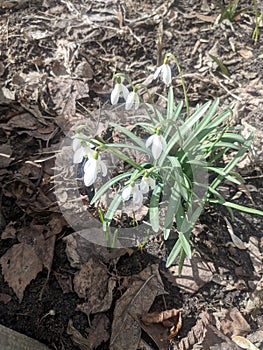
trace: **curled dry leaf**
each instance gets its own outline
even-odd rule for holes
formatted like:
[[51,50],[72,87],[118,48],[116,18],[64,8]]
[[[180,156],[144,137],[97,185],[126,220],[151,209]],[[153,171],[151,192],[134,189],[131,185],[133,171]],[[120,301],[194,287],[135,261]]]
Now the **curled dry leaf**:
[[221,350],[239,350],[238,346],[234,343],[226,336],[219,330],[217,329],[216,324],[217,323],[215,319],[212,315],[207,312],[203,312],[200,314],[200,318],[197,322],[188,333],[186,337],[182,338],[176,345],[174,349],[179,350],[188,350],[196,348],[200,349]]
[[233,336],[232,339],[233,342],[237,344],[237,345],[243,349],[252,350],[259,350],[259,348],[257,347],[247,339],[241,336]]
[[141,320],[147,325],[148,325],[156,323],[161,323],[165,327],[169,327],[170,329],[170,334],[168,338],[167,339],[169,340],[176,336],[182,326],[182,319],[181,312],[182,314],[182,309],[170,309],[172,310],[167,310],[160,312],[146,313],[142,315]]
[[169,327],[173,325],[173,320],[171,319],[178,317],[179,313],[180,315],[182,311],[182,309],[170,309],[172,310],[167,310],[160,312],[146,313],[142,315],[141,319],[145,324],[160,323],[164,323],[162,324],[166,327]]
[[226,217],[224,217],[229,234],[234,245],[236,247],[241,250],[246,250],[247,248],[247,244],[244,243],[239,237],[234,234],[234,231],[230,222]]

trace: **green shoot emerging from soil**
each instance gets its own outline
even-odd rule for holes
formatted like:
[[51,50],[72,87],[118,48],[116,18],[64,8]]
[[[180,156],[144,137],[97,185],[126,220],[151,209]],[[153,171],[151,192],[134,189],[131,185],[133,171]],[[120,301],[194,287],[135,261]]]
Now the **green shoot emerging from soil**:
[[250,7],[242,8],[243,9],[238,9],[239,5],[239,0],[233,0],[225,7],[219,4],[219,5],[221,9],[221,14],[220,19],[219,21],[221,22],[225,20],[230,20],[228,21],[232,22],[237,19],[240,14],[246,12],[250,10]]
[[[176,237],[176,241],[167,260],[168,267],[178,258],[180,270],[186,256],[191,257],[190,235],[206,203],[218,203],[228,208],[231,214],[233,209],[263,216],[260,210],[239,205],[225,200],[218,190],[219,185],[226,180],[237,185],[243,181],[240,175],[234,171],[235,166],[249,149],[253,136],[252,134],[246,139],[238,133],[239,128],[231,124],[233,105],[218,113],[219,100],[199,105],[190,113],[186,88],[177,59],[171,54],[166,54],[163,65],[158,68],[153,76],[153,80],[160,78],[165,85],[165,96],[159,96],[165,108],[158,109],[147,87],[141,84],[133,85],[130,79],[124,74],[115,74],[114,79],[114,86],[111,96],[111,104],[116,105],[120,98],[124,98],[126,111],[139,110],[141,115],[133,115],[129,118],[134,129],[126,127],[120,123],[109,122],[110,128],[122,135],[125,143],[109,143],[99,136],[89,137],[85,135],[84,126],[78,127],[73,141],[74,163],[79,163],[84,160],[84,182],[86,186],[94,185],[96,191],[90,204],[96,206],[110,247],[110,227],[116,218],[120,206],[129,203],[132,208],[132,218],[130,225],[140,225],[139,220],[147,223],[144,239],[149,233],[149,229],[156,233],[163,233],[164,239]],[[175,63],[181,79],[184,95],[184,101],[176,101],[172,84],[173,63]],[[111,172],[105,159],[116,157],[123,166],[119,173]],[[114,192],[108,206],[102,210],[98,203],[105,194]],[[141,153],[143,161],[139,161],[130,156],[127,150]],[[144,212],[143,219],[137,219],[135,214],[143,208]],[[98,177],[105,182],[96,188]],[[114,227],[114,241],[116,241],[118,230]],[[124,82],[129,83],[130,92]],[[146,95],[148,99],[148,103],[144,102]],[[230,159],[226,164],[225,159]]]

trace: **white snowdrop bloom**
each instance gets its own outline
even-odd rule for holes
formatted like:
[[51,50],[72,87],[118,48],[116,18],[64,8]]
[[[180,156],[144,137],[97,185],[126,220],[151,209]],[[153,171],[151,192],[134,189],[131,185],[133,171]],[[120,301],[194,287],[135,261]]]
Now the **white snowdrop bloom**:
[[128,201],[132,196],[133,204],[134,205],[142,206],[143,200],[143,195],[139,188],[138,184],[133,184],[135,185],[129,185],[124,189],[122,193],[122,197],[123,201]]
[[122,83],[117,81],[112,91],[111,96],[111,101],[112,105],[116,105],[118,102],[120,97],[122,97],[126,100],[129,94],[129,91],[127,87]]
[[155,179],[154,179],[149,176],[143,176],[143,177],[140,183],[140,189],[141,193],[146,194],[149,192],[150,188],[152,189],[154,188],[156,183],[155,184]]
[[170,85],[172,81],[171,69],[167,62],[163,64],[164,65],[159,66],[156,70],[154,74],[153,79],[156,79],[159,75],[160,74],[162,75],[162,79],[163,81],[166,85]]
[[96,181],[98,173],[102,173],[103,178],[107,175],[107,168],[105,164],[101,159],[101,158],[98,154],[98,152],[94,151],[92,155],[87,161],[84,166],[84,182],[87,187],[90,186]]
[[158,159],[160,156],[162,152],[166,147],[167,145],[166,141],[162,135],[155,134],[151,136],[146,140],[146,147],[149,148],[151,147],[154,159]]
[[128,94],[125,105],[125,109],[128,110],[132,109],[133,106],[136,111],[139,107],[140,103],[140,99],[137,91],[133,91]]
[[84,157],[86,158],[90,157],[91,153],[92,153],[91,148],[93,148],[95,146],[85,141],[84,142],[79,139],[75,138],[74,140],[73,138],[72,146],[74,153],[73,158],[73,162],[74,164],[78,164],[81,163]]

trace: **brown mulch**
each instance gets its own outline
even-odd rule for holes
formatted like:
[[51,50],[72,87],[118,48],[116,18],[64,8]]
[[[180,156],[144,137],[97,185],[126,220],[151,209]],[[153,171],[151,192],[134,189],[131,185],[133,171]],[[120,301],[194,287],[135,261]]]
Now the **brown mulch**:
[[[112,86],[112,74],[125,71],[135,82],[143,82],[161,63],[165,53],[172,52],[178,58],[186,84],[191,107],[219,97],[221,108],[235,101],[233,123],[242,124],[244,135],[252,130],[256,134],[251,154],[238,167],[245,180],[246,188],[225,184],[220,190],[224,196],[241,204],[263,210],[262,161],[263,56],[262,51],[262,32],[256,44],[250,39],[256,22],[252,9],[243,13],[232,22],[219,23],[220,7],[213,1],[91,1],[78,0],[0,1],[0,181],[0,266],[0,323],[40,341],[52,349],[66,350],[89,349],[191,349],[197,343],[205,349],[239,349],[238,342],[249,340],[259,349],[263,346],[262,279],[263,223],[260,217],[234,211],[235,219],[231,220],[227,211],[217,206],[206,207],[192,235],[192,245],[197,253],[193,261],[187,261],[182,278],[178,279],[178,267],[165,268],[165,262],[174,240],[163,243],[162,236],[151,239],[144,247],[121,250],[111,254],[79,236],[70,226],[61,213],[55,193],[57,183],[54,174],[56,155],[69,129],[84,119],[88,121],[110,108],[109,98]],[[174,67],[173,74],[176,99],[183,99],[180,80]],[[227,68],[228,74],[224,75],[210,55],[218,57]],[[253,1],[240,1],[239,7],[252,6]],[[162,92],[162,87],[156,89],[151,82],[148,88],[155,92]],[[103,119],[95,117],[103,129]]]

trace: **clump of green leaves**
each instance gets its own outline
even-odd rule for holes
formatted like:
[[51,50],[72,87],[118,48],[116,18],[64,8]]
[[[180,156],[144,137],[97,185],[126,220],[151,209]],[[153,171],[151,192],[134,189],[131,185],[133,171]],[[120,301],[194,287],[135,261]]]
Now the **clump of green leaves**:
[[219,6],[221,10],[221,14],[219,22],[221,22],[224,20],[228,20],[231,22],[232,22],[242,13],[246,12],[250,10],[250,7],[246,7],[241,9],[238,9],[239,4],[239,0],[233,0],[225,7],[223,7],[220,3]]
[[[127,141],[123,143],[107,143],[96,135],[90,138],[82,133],[83,129],[77,131],[75,137],[78,141],[75,154],[87,157],[86,165],[87,173],[83,175],[87,184],[95,184],[99,171],[104,177],[108,171],[109,178],[96,192],[90,204],[96,204],[105,193],[112,191],[113,187],[117,185],[117,191],[104,213],[99,208],[99,214],[108,242],[110,235],[110,227],[118,209],[125,202],[130,202],[136,211],[145,203],[148,207],[148,226],[145,234],[149,235],[149,228],[156,233],[162,231],[165,240],[169,239],[172,233],[177,232],[177,240],[168,257],[166,265],[169,266],[179,257],[179,267],[182,268],[185,257],[191,257],[190,235],[206,203],[217,203],[227,207],[230,213],[235,209],[263,216],[263,212],[254,208],[245,207],[228,201],[219,193],[218,187],[226,180],[238,185],[243,182],[242,178],[235,170],[235,166],[249,149],[253,138],[252,134],[245,138],[239,134],[239,127],[231,124],[233,104],[224,110],[219,112],[219,100],[210,101],[198,106],[190,113],[185,84],[182,77],[179,63],[173,54],[166,54],[163,65],[157,69],[154,78],[161,74],[163,80],[166,85],[166,94],[161,97],[165,103],[166,109],[159,110],[154,103],[144,103],[141,97],[142,93],[148,92],[147,87],[137,85],[133,86],[130,80],[126,79],[132,88],[130,93],[124,84],[125,74],[115,74],[115,84],[111,98],[112,103],[116,105],[121,93],[126,101],[126,109],[138,108],[138,101],[146,113],[132,116],[132,123],[149,136],[146,141],[142,139],[131,129],[125,128],[121,123],[109,122],[110,126],[122,134]],[[115,156],[129,165],[129,170],[112,177],[102,159],[108,155]],[[170,63],[174,61],[181,77],[184,94],[184,101],[177,101],[174,95]],[[149,160],[141,163],[137,162],[124,152],[129,148],[148,156]],[[231,160],[226,164],[222,161],[224,156],[229,153],[233,154]],[[117,231],[115,227],[113,241],[117,240]]]

